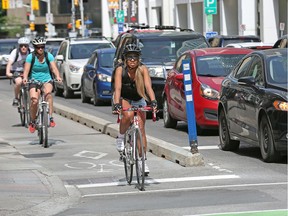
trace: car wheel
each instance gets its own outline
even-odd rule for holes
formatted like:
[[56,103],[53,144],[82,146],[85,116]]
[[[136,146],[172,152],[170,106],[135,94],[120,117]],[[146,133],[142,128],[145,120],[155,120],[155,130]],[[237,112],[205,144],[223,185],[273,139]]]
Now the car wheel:
[[238,149],[239,149],[240,141],[236,140],[231,140],[229,132],[229,130],[226,117],[223,108],[220,112],[219,117],[219,135],[220,143],[219,148],[225,151],[234,151]]
[[85,93],[83,85],[81,85],[81,99],[82,103],[90,103],[90,98],[85,95]]
[[172,115],[169,114],[168,107],[168,103],[166,97],[163,102],[163,115],[164,127],[167,128],[176,128],[177,124],[177,120],[176,120],[170,116]]
[[63,89],[58,88],[56,83],[55,86],[55,96],[63,96]]
[[95,82],[94,85],[93,98],[93,102],[94,106],[97,106],[102,104],[102,101],[98,99],[97,94],[97,87]]
[[69,88],[67,84],[67,82],[65,78],[63,80],[63,89],[64,87],[63,96],[66,98],[72,98],[74,96],[74,92],[71,90]]
[[281,157],[280,153],[275,150],[275,146],[274,141],[272,130],[268,120],[266,116],[262,117],[262,118],[260,122],[259,135],[259,143],[262,157],[264,162],[275,162],[280,160],[282,158]]

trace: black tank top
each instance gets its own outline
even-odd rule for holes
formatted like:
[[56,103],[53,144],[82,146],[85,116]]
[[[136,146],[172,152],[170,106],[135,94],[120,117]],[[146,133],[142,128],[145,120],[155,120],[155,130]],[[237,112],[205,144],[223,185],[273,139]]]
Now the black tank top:
[[121,97],[123,97],[125,99],[137,101],[141,99],[143,98],[138,94],[135,81],[131,80],[128,74],[128,69],[123,67],[122,68],[122,82],[121,93]]

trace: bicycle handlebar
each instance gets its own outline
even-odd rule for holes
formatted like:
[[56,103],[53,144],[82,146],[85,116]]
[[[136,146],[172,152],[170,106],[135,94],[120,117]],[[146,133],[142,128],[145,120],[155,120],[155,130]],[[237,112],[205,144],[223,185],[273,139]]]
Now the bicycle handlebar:
[[[146,106],[142,107],[130,107],[122,108],[122,111],[133,111],[134,113],[139,111],[146,112],[152,112],[152,118],[153,122],[157,121],[156,112],[154,112],[153,107],[149,106]],[[121,122],[120,121],[120,114],[118,114],[117,123]]]

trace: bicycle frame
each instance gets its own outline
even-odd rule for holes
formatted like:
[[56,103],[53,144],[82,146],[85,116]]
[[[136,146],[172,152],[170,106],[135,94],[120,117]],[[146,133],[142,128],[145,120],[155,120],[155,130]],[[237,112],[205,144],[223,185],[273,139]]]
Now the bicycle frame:
[[[152,108],[148,106],[144,107],[139,107],[123,108],[122,111],[133,111],[134,113],[133,119],[129,127],[125,133],[124,140],[125,147],[124,148],[124,152],[121,154],[124,164],[126,179],[128,184],[131,184],[132,180],[133,172],[133,166],[136,165],[136,176],[139,190],[144,190],[145,174],[145,165],[146,155],[144,151],[144,145],[142,137],[142,133],[139,127],[139,121],[138,117],[139,111],[152,111]],[[153,121],[156,121],[156,115],[153,111]],[[120,121],[120,117],[118,114],[118,124]]]

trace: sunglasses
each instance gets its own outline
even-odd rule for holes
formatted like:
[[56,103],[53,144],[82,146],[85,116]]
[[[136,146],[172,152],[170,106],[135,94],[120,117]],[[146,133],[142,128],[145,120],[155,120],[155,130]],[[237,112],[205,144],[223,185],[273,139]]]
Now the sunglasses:
[[37,46],[34,48],[39,49],[45,49],[45,46]]
[[130,61],[133,60],[139,60],[139,56],[127,56],[126,59]]
[[21,43],[20,48],[24,47],[27,48],[28,46],[24,44],[22,44]]

